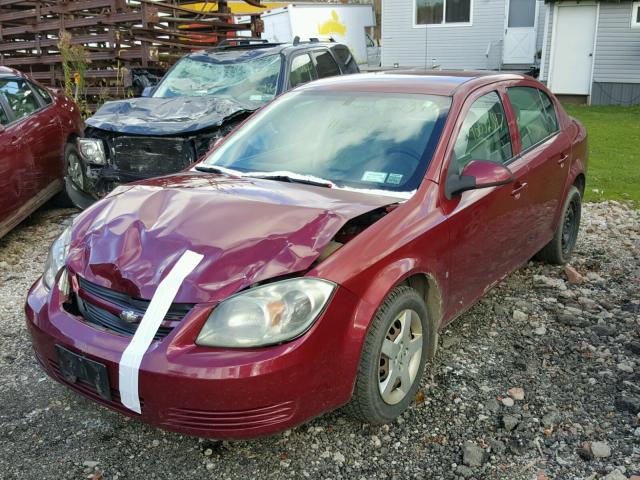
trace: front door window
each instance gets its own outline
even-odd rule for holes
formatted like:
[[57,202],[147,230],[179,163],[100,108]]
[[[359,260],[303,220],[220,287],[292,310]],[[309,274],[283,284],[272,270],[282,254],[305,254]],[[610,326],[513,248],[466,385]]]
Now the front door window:
[[510,132],[503,107],[497,92],[491,92],[476,100],[468,111],[455,143],[452,161],[453,171],[460,174],[465,165],[472,160],[483,160],[501,163],[505,163],[513,156]]

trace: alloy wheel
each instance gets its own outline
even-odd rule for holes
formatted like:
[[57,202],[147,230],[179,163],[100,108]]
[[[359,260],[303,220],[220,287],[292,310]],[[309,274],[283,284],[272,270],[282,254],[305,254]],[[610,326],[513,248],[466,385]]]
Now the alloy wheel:
[[422,324],[416,311],[406,309],[399,313],[391,324],[383,341],[379,358],[379,390],[383,400],[390,405],[397,404],[405,398],[414,382],[419,371],[422,354],[423,339]]

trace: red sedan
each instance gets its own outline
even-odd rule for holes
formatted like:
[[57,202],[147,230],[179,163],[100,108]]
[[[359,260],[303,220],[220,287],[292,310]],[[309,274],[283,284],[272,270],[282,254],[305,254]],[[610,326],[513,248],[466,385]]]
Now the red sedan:
[[434,356],[439,331],[511,272],[535,256],[558,265],[570,259],[578,232],[587,158],[586,133],[542,84],[525,76],[443,72],[436,74],[373,74],[348,76],[311,83],[287,93],[254,115],[190,171],[120,187],[79,216],[52,246],[43,277],[32,286],[26,305],[27,322],[39,362],[52,377],[96,401],[154,425],[184,433],[221,438],[244,438],[278,432],[345,404],[357,418],[373,423],[390,422],[408,407],[418,388],[425,363]]
[[78,107],[66,96],[54,93],[16,70],[0,66],[0,238],[45,202],[62,192],[64,188],[64,162],[72,155],[78,156],[74,140],[82,133],[83,123]]

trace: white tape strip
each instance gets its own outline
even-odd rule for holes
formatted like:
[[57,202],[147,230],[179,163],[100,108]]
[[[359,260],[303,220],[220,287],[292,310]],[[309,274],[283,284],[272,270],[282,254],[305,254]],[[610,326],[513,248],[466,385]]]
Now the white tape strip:
[[168,274],[160,283],[154,294],[148,307],[131,341],[123,353],[119,365],[119,387],[122,404],[131,410],[141,414],[138,387],[139,369],[144,355],[149,347],[160,325],[167,313],[183,281],[202,260],[203,255],[187,250],[180,258]]

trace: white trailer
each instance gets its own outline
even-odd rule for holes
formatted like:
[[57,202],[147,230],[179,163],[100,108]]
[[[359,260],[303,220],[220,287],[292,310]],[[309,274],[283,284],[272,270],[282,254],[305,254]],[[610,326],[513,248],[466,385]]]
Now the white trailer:
[[376,22],[372,5],[318,4],[306,4],[290,4],[284,7],[268,10],[261,15],[264,25],[264,32],[261,36],[271,42],[290,42],[297,36],[302,40],[317,38],[321,40],[330,38],[349,47],[358,64],[379,65],[379,49],[371,38],[366,29],[375,26]]

